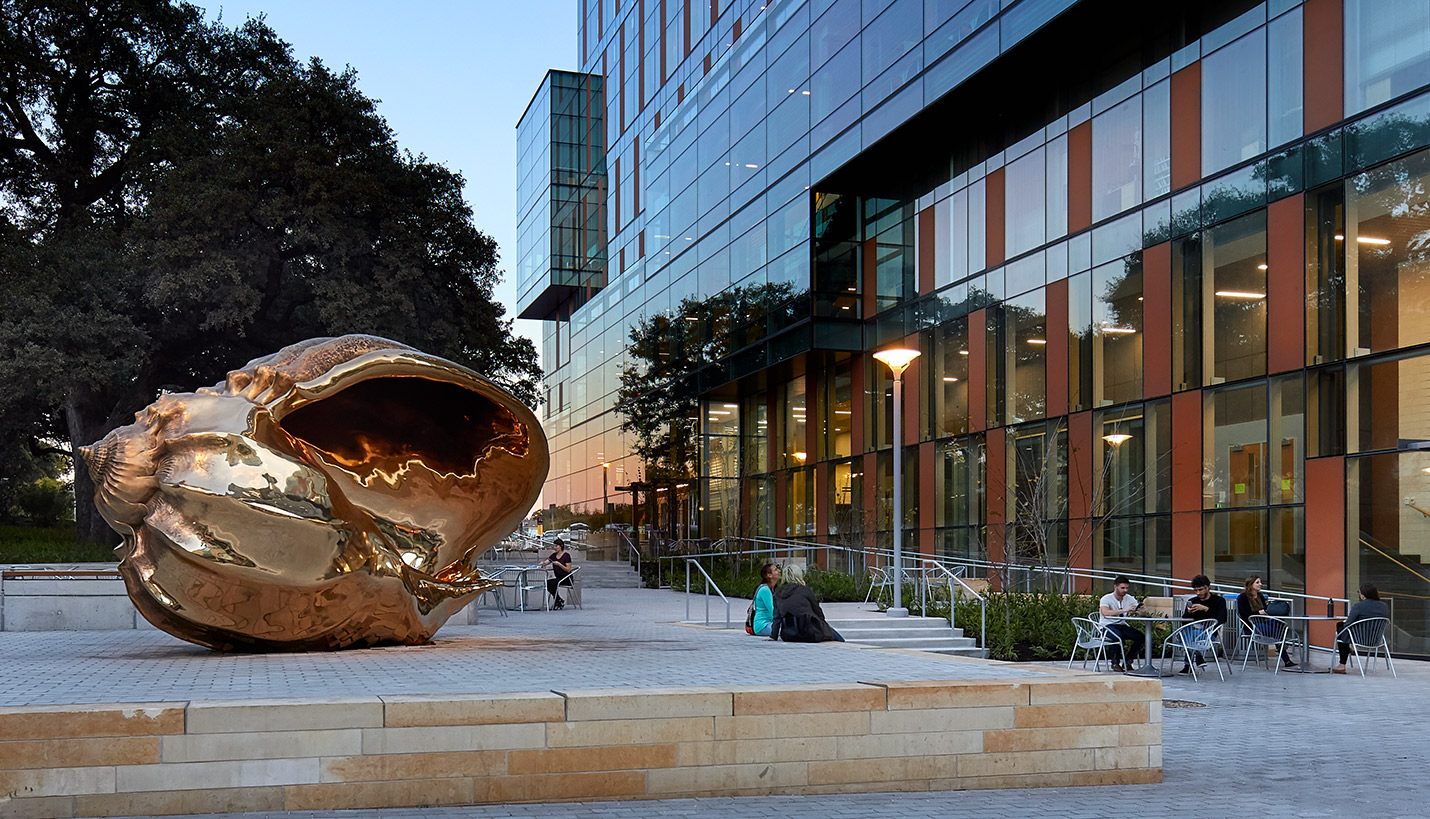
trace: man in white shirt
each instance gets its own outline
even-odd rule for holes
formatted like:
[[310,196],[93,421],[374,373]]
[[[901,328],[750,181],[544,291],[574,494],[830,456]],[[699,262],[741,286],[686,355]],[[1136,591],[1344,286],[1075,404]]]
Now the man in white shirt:
[[1130,588],[1130,580],[1124,576],[1119,576],[1114,579],[1114,587],[1112,592],[1103,596],[1100,602],[1101,621],[1120,641],[1115,647],[1111,647],[1112,671],[1124,671],[1123,661],[1124,653],[1122,642],[1132,641],[1132,651],[1126,654],[1128,666],[1139,657],[1143,639],[1141,631],[1122,620],[1122,616],[1139,612],[1141,607],[1137,599],[1128,593]]

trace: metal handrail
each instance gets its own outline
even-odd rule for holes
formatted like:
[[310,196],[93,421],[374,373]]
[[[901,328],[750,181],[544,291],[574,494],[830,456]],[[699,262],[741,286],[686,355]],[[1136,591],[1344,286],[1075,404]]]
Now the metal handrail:
[[724,600],[726,607],[726,628],[731,628],[730,611],[730,601],[714,582],[707,572],[694,559],[686,559],[686,622],[690,621],[690,605],[691,583],[690,568],[693,564],[705,580],[705,593],[704,591],[706,613],[705,620],[706,625],[710,624],[709,606],[710,602],[710,592],[711,588]]
[[[956,609],[953,583],[957,583],[979,602],[981,621],[979,646],[987,652],[986,632],[987,598],[969,585],[958,573],[937,560],[929,559],[923,559],[925,571],[932,569],[943,574],[948,585],[949,591],[950,608],[949,612],[950,628],[956,629]],[[925,597],[923,610],[926,615],[928,611]],[[927,583],[923,583],[923,587],[926,595]]]

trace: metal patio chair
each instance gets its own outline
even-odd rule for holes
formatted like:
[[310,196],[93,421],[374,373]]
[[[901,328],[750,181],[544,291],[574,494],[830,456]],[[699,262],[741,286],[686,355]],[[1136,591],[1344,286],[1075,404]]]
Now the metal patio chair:
[[[1209,654],[1216,665],[1220,679],[1225,680],[1221,665],[1223,657],[1218,658],[1216,649],[1221,647],[1224,655],[1225,649],[1220,640],[1220,632],[1223,626],[1214,619],[1207,618],[1182,625],[1173,631],[1163,642],[1162,659],[1165,664],[1169,647],[1173,652],[1174,662],[1177,650],[1182,653],[1186,666],[1190,668],[1193,681],[1197,680],[1196,665],[1193,661],[1193,653],[1199,653],[1205,656]],[[1228,672],[1231,660],[1227,659]]]
[[868,604],[871,599],[877,604],[881,596],[881,590],[892,589],[893,583],[892,576],[889,571],[879,567],[869,567],[868,571],[871,581],[864,603]]
[[[1373,662],[1383,648],[1386,665],[1394,677],[1398,678],[1392,663],[1386,634],[1389,624],[1389,618],[1378,617],[1361,620],[1346,626],[1336,633],[1335,642],[1349,644],[1355,657],[1357,666],[1363,678],[1365,677],[1365,665],[1367,659]],[[1362,656],[1362,648],[1370,654],[1367,658]]]
[[1099,623],[1089,618],[1073,617],[1071,621],[1076,631],[1075,643],[1067,667],[1070,668],[1075,659],[1078,648],[1084,650],[1083,668],[1086,669],[1086,660],[1096,652],[1095,671],[1100,671],[1100,664],[1106,657],[1106,648],[1120,642],[1119,638]]
[[579,573],[581,569],[580,564],[572,567],[572,571],[557,583],[557,593],[559,598],[562,589],[567,589],[566,603],[572,604],[578,609],[582,608],[581,595],[581,588],[578,581]]
[[1287,623],[1279,618],[1267,615],[1252,615],[1249,621],[1243,622],[1246,629],[1241,637],[1245,649],[1242,669],[1245,670],[1246,664],[1254,652],[1264,659],[1266,647],[1276,647],[1276,661],[1273,673],[1279,672],[1287,644],[1297,644],[1294,635]]

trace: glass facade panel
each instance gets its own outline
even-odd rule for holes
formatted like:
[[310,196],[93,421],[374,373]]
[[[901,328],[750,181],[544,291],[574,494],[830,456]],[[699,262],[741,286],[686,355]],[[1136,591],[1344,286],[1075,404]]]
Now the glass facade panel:
[[1347,182],[1347,233],[1337,235],[1347,249],[1348,296],[1356,300],[1357,346],[1364,351],[1378,352],[1430,342],[1430,246],[1425,243],[1430,222],[1430,203],[1426,202],[1430,184],[1430,151],[1425,151],[1355,177]]
[[1045,151],[1040,147],[1007,165],[1005,173],[1005,254],[1012,257],[1043,244],[1046,237],[1046,198],[1048,190]]
[[932,399],[930,403],[931,434],[936,439],[968,432],[968,323],[965,317],[938,326],[931,334],[931,349],[928,353],[930,366],[924,368],[928,374],[927,389]]
[[1221,511],[1205,513],[1203,523],[1203,568],[1213,582],[1237,585],[1254,576],[1262,577],[1265,585],[1270,587],[1267,542],[1268,511],[1263,508]]
[[1006,324],[1006,357],[1004,364],[1006,375],[1006,416],[1010,424],[1042,417],[1046,414],[1046,374],[1047,328],[1044,293],[1041,289],[1005,302],[1004,317]]
[[1137,253],[1119,261],[1099,266],[1093,270],[1093,331],[1091,341],[1097,407],[1142,398],[1142,379],[1143,307],[1141,254]]
[[1267,504],[1268,451],[1267,432],[1268,423],[1267,385],[1263,383],[1205,393],[1204,416],[1210,433],[1204,437],[1204,480],[1203,502],[1206,509],[1217,509],[1262,506]]
[[1256,156],[1267,149],[1267,72],[1266,31],[1262,27],[1202,59],[1202,174],[1208,175]]
[[1350,116],[1430,83],[1430,6],[1421,0],[1344,0],[1345,28],[1345,114]]
[[1391,449],[1430,448],[1430,357],[1424,354],[1386,361],[1359,363],[1347,367],[1346,381],[1350,392],[1347,409],[1351,431],[1354,436],[1352,451],[1362,452]]
[[1208,230],[1204,235],[1202,291],[1203,314],[1211,319],[1204,325],[1203,358],[1210,361],[1206,383],[1213,384],[1258,376],[1266,374],[1267,326],[1267,247],[1265,210]]
[[1117,214],[1140,203],[1142,192],[1142,107],[1140,94],[1093,118],[1093,160],[1092,175],[1093,197],[1092,214],[1094,222]]
[[1351,541],[1347,564],[1347,587],[1353,589],[1363,582],[1374,583],[1389,606],[1394,627],[1388,635],[1392,651],[1430,654],[1430,565],[1423,534],[1430,505],[1430,452],[1411,451],[1399,453],[1388,453],[1347,459],[1347,522]]

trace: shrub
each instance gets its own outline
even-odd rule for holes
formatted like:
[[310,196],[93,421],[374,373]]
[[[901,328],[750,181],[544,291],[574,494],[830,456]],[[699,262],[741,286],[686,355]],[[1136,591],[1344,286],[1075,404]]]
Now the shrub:
[[73,491],[69,487],[54,478],[42,478],[19,487],[14,494],[14,503],[21,516],[32,525],[42,527],[53,527],[64,521],[73,519],[74,501]]

